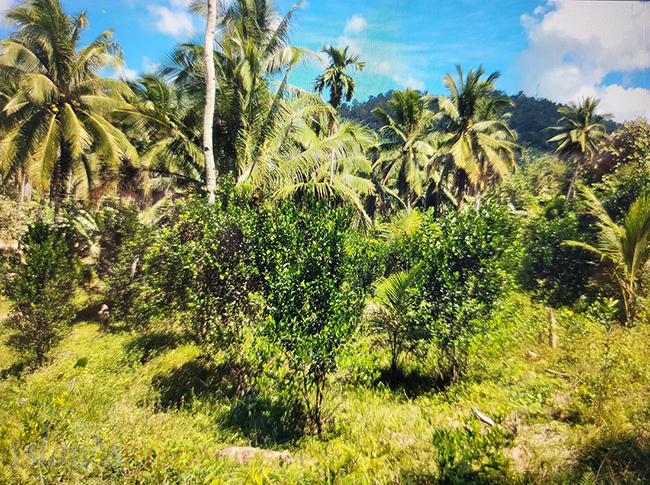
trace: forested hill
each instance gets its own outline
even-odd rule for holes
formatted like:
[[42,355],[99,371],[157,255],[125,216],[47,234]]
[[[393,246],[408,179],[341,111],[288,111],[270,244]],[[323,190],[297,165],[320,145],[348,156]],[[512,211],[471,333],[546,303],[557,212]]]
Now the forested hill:
[[[539,99],[527,96],[521,92],[510,97],[515,105],[510,110],[511,116],[509,123],[510,127],[517,132],[519,143],[523,146],[545,152],[550,152],[555,148],[545,143],[551,136],[545,129],[556,124],[560,116],[557,111],[562,105],[543,98]],[[388,102],[392,96],[392,92],[370,97],[367,102],[359,102],[355,100],[352,104],[342,106],[341,112],[343,117],[365,124],[377,132],[379,132],[381,125],[372,112],[376,108],[388,109]],[[608,133],[613,131],[619,126],[613,122],[607,122],[606,126]]]

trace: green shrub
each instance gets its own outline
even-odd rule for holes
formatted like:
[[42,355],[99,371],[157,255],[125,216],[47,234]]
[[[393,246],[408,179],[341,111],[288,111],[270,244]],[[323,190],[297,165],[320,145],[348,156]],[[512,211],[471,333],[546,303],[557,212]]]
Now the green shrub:
[[38,364],[42,364],[47,354],[61,339],[66,328],[71,322],[75,313],[72,301],[79,280],[80,264],[78,258],[70,253],[65,231],[60,228],[54,228],[45,223],[40,222],[31,225],[22,240],[23,252],[23,261],[18,263],[14,270],[16,274],[5,284],[4,295],[12,301],[12,315],[7,324],[11,333],[8,339],[8,344],[23,356],[35,358]]
[[110,310],[112,319],[126,323],[130,327],[143,328],[148,322],[148,316],[143,296],[146,292],[145,276],[142,270],[143,261],[151,240],[151,229],[140,222],[139,214],[134,206],[105,206],[97,216],[100,252],[96,265],[98,275],[106,284],[105,298]]
[[490,206],[476,210],[471,208],[447,214],[436,220],[432,212],[428,212],[421,247],[424,276],[420,291],[423,299],[421,307],[422,317],[430,322],[433,337],[441,353],[441,376],[445,379],[456,380],[461,376],[466,365],[468,352],[477,336],[486,331],[484,322],[492,310],[495,302],[508,288],[509,277],[516,252],[516,222],[504,207]]
[[345,250],[347,237],[352,218],[349,210],[328,208],[326,204],[315,202],[305,208],[289,202],[276,210],[263,213],[256,228],[255,253],[260,274],[264,275],[264,291],[267,303],[267,319],[263,329],[264,334],[287,354],[289,365],[305,402],[308,414],[320,435],[322,431],[322,405],[328,376],[336,367],[336,359],[358,326],[363,303],[361,295],[353,290],[346,280],[349,269]]
[[360,293],[366,296],[371,292],[373,283],[381,277],[385,276],[386,270],[386,263],[387,253],[389,248],[386,242],[376,237],[376,234],[365,234],[359,231],[351,231],[347,238],[346,251],[346,257],[349,262],[349,266],[350,270],[347,279],[351,287]]
[[18,204],[11,199],[0,194],[0,243],[5,243],[0,246],[0,257],[5,250],[4,244],[12,243],[18,240],[22,232],[25,218],[19,209]]
[[147,304],[152,316],[184,315],[189,327],[198,340],[215,348],[229,351],[233,357],[237,357],[245,326],[250,324],[259,312],[259,303],[254,294],[259,286],[256,268],[253,264],[249,240],[245,236],[254,213],[247,209],[246,202],[234,197],[223,205],[209,205],[203,200],[194,200],[178,204],[148,249],[143,266],[143,271],[147,279]]
[[573,304],[582,296],[587,294],[590,278],[595,266],[595,259],[593,254],[584,249],[563,244],[566,240],[581,240],[581,233],[578,220],[575,214],[565,210],[563,199],[557,199],[547,206],[544,215],[531,219],[524,227],[524,253],[517,276],[519,284],[527,291],[532,291],[537,298],[546,304],[555,307]]

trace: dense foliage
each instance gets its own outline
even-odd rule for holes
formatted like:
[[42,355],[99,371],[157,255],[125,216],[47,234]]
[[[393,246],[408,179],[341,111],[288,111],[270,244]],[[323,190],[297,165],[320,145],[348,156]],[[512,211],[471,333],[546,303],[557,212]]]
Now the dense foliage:
[[325,204],[319,203],[303,211],[299,205],[289,204],[279,210],[264,215],[257,229],[257,262],[260,273],[264,276],[264,291],[267,302],[266,319],[261,331],[274,342],[286,355],[304,396],[308,410],[320,435],[322,429],[321,409],[327,378],[336,367],[336,359],[357,328],[362,308],[363,301],[346,280],[346,276],[355,269],[349,266],[345,249],[347,232],[352,220],[347,210],[332,210]]
[[79,279],[79,260],[70,247],[71,233],[62,229],[56,229],[45,223],[40,222],[30,226],[21,243],[24,248],[21,261],[16,261],[12,268],[15,273],[7,276],[8,280],[3,287],[4,294],[13,304],[13,314],[7,323],[10,333],[7,344],[23,355],[35,358],[41,365],[49,351],[62,339],[65,331],[74,318],[75,308],[72,301]]
[[465,369],[468,353],[476,343],[475,338],[489,330],[480,323],[486,320],[499,296],[508,290],[513,261],[512,254],[516,245],[515,222],[505,209],[493,206],[483,208],[478,211],[471,209],[449,214],[437,220],[429,219],[421,249],[424,262],[425,274],[422,286],[423,307],[422,311],[432,327],[432,334],[441,353],[440,371],[443,378],[454,380],[459,379]]
[[517,275],[522,288],[531,291],[548,305],[555,307],[572,305],[582,297],[589,294],[588,286],[594,270],[595,261],[593,255],[584,249],[563,245],[564,241],[581,239],[580,224],[575,214],[565,209],[565,203],[562,197],[548,203],[543,213],[527,222],[524,229],[525,235],[522,261]]
[[[105,68],[121,66],[121,51],[109,30],[84,47],[80,33],[88,27],[87,14],[67,15],[58,0],[24,0],[7,13],[16,30],[0,43],[0,319],[0,392],[11,391],[0,403],[0,457],[35,456],[33,465],[0,466],[0,482],[37,476],[41,482],[220,482],[223,476],[236,483],[574,483],[579,479],[600,481],[604,463],[614,482],[648,482],[650,475],[633,457],[650,458],[647,429],[650,218],[650,129],[643,119],[615,126],[590,97],[565,106],[498,90],[499,73],[459,66],[442,80],[447,92],[437,95],[408,89],[354,102],[354,72],[365,64],[346,47],[324,47],[329,60],[310,94],[288,85],[289,72],[314,54],[290,43],[296,4],[283,17],[269,0],[218,2],[216,40],[203,45],[180,43],[157,70],[130,82],[102,77]],[[98,444],[89,463],[67,468],[39,462],[33,448],[39,443],[44,457],[48,436],[89,442],[115,436],[126,453],[109,466],[97,462]],[[223,466],[212,449],[235,443],[277,447],[281,442],[303,455],[295,464],[273,473],[260,462]],[[211,451],[204,463],[160,465],[163,455],[197,450],[206,442]],[[550,465],[527,449],[543,450],[573,448]],[[142,443],[153,448],[147,457],[130,453]],[[263,457],[289,462],[285,454],[264,450]],[[205,15],[205,5],[194,1],[193,12]]]

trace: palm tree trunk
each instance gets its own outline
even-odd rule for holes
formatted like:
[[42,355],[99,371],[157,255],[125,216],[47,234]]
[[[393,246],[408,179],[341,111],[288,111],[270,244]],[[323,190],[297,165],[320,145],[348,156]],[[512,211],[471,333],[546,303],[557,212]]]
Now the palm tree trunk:
[[622,288],[623,297],[624,297],[626,324],[628,327],[633,325],[636,314],[636,291],[634,283],[628,281],[628,284]]
[[61,171],[62,160],[64,156],[63,150],[62,149],[59,163],[55,163],[52,179],[50,183],[50,200],[54,208],[54,223],[57,224],[60,222],[60,214],[61,192],[61,180],[62,176]]
[[465,198],[467,178],[466,172],[461,169],[458,174],[456,182],[457,186],[456,199],[458,209],[462,204]]
[[206,184],[206,188],[208,195],[208,200],[211,204],[215,202],[216,176],[216,172],[214,158],[213,133],[214,111],[215,110],[216,82],[214,60],[214,41],[216,26],[216,0],[208,0],[208,14],[205,38],[204,56],[206,71],[206,99],[203,123],[203,147],[205,163]]
[[26,188],[27,182],[27,175],[22,171],[21,171],[19,179],[20,187],[20,194],[18,204],[18,211],[22,211],[23,206],[27,187]]

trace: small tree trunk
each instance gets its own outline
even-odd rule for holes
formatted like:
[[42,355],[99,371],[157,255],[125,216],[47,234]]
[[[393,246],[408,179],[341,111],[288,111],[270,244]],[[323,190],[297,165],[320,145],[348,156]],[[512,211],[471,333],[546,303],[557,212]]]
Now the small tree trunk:
[[624,297],[626,320],[626,326],[632,326],[635,318],[635,299],[634,290],[627,290],[622,293],[624,293]]
[[392,354],[391,361],[390,373],[393,380],[396,379],[397,375],[398,368],[397,361],[397,354],[395,350],[394,350]]
[[50,200],[54,208],[54,223],[57,224],[60,222],[60,214],[61,192],[61,164],[57,163],[54,168],[52,179],[50,185]]
[[578,175],[578,167],[576,167],[576,169],[571,179],[567,193],[566,198],[567,201],[570,200],[573,194]]
[[25,173],[22,173],[20,177],[20,193],[18,205],[18,211],[22,211],[23,206],[26,192],[26,186],[27,182],[26,179],[27,177]]
[[316,387],[317,396],[316,394],[316,404],[314,408],[317,431],[319,437],[322,437],[322,393],[321,384],[317,382]]
[[554,309],[550,306],[547,307],[549,326],[549,345],[552,349],[557,347],[558,337],[556,332],[557,330],[557,321]]
[[203,148],[205,163],[206,187],[209,203],[213,204],[215,201],[216,179],[216,171],[214,158],[213,131],[216,89],[216,81],[214,61],[214,41],[216,26],[216,0],[208,0],[208,14],[205,38],[204,55],[206,74],[206,99],[203,123]]

